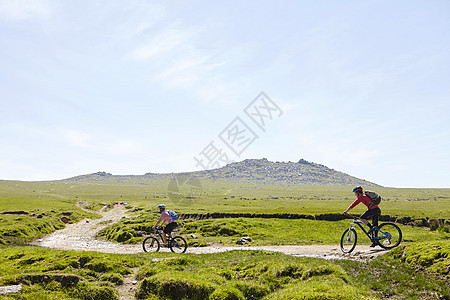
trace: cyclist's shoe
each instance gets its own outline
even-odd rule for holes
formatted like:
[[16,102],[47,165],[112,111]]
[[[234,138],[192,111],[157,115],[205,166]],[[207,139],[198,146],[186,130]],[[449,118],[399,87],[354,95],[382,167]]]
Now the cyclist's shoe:
[[377,242],[376,244],[375,240],[372,240],[372,244],[369,246],[373,248],[373,247],[377,246]]

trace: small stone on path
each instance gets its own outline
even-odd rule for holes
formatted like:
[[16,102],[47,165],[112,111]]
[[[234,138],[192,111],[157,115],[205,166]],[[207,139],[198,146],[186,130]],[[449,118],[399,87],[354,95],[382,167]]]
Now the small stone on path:
[[21,291],[22,289],[22,285],[18,284],[20,285],[1,286],[0,287],[0,295],[4,295],[8,294],[17,293]]

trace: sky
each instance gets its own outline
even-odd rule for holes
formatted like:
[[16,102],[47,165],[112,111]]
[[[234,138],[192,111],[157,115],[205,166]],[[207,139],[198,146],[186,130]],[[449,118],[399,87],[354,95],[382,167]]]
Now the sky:
[[266,158],[272,161],[296,162],[302,158],[389,187],[450,187],[450,1],[416,1],[113,1],[0,0],[0,180],[53,180],[102,171],[120,175],[203,170],[250,158]]

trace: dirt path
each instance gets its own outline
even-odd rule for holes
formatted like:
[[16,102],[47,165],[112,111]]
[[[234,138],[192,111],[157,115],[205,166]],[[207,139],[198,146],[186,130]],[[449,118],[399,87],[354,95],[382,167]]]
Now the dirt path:
[[[124,205],[116,204],[111,210],[99,212],[104,218],[93,220],[89,219],[85,219],[75,224],[69,224],[63,229],[55,232],[41,239],[33,241],[31,245],[64,250],[95,251],[105,253],[126,254],[143,253],[142,245],[126,245],[109,242],[104,240],[100,240],[96,238],[98,232],[105,227],[117,222],[127,215]],[[338,245],[309,245],[307,246],[253,246],[249,247],[243,246],[214,246],[195,248],[188,248],[188,253],[202,254],[213,253],[236,250],[260,250],[275,251],[290,255],[301,256],[318,257],[332,259],[360,259],[371,258],[387,252],[379,248],[371,248],[367,246],[358,245],[351,255],[343,255]],[[167,249],[161,249],[161,251],[171,251]]]
[[128,254],[141,252],[142,247],[135,245],[123,245],[110,242],[104,240],[100,240],[96,238],[98,232],[104,228],[112,224],[117,222],[124,217],[127,217],[126,211],[123,205],[116,204],[111,210],[107,211],[102,210],[99,212],[94,212],[102,215],[102,219],[85,219],[75,224],[69,224],[63,229],[55,232],[40,239],[35,240],[30,244],[37,246],[63,250],[94,251],[106,253]]
[[136,290],[137,292],[138,282],[135,277],[139,269],[140,268],[133,268],[131,274],[124,276],[124,283],[118,286],[119,295],[119,299],[124,300],[129,300],[136,299],[135,294]]
[[[143,253],[142,245],[127,245],[119,244],[97,239],[97,235],[100,230],[112,224],[117,222],[124,217],[128,217],[124,205],[117,204],[111,210],[107,211],[101,210],[99,213],[103,218],[94,220],[90,219],[85,219],[75,224],[69,224],[63,229],[55,232],[41,239],[33,241],[31,245],[63,250],[93,251],[105,253],[128,254]],[[306,246],[214,246],[194,248],[188,248],[187,253],[201,254],[214,253],[236,250],[261,250],[281,252],[288,255],[332,259],[344,259],[363,260],[377,256],[386,252],[385,250],[358,245],[352,254],[348,255],[343,255],[338,245],[310,245]],[[133,269],[133,273],[124,278],[124,284],[118,287],[120,299],[125,300],[134,299],[134,293],[137,287],[137,282],[135,278],[138,269]],[[163,248],[159,251],[169,251],[171,250]]]

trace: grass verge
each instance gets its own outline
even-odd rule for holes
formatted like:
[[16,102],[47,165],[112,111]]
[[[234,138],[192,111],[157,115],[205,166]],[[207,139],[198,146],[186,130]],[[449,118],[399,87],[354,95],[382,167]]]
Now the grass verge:
[[[225,219],[192,220],[179,220],[180,227],[179,233],[185,236],[191,246],[205,246],[210,244],[234,245],[242,237],[247,236],[251,237],[250,245],[258,246],[273,245],[300,245],[323,244],[339,244],[342,233],[350,224],[350,220],[332,221],[326,221],[299,219],[291,220],[283,219],[235,218]],[[146,235],[150,234],[150,230],[158,216],[145,212],[140,217],[125,219],[102,230],[99,235],[111,241],[126,243],[141,243]],[[399,225],[403,232],[403,242],[412,242],[450,239],[450,233],[443,231],[433,231],[426,227],[416,227]],[[358,228],[358,244],[370,244],[369,240]]]
[[439,267],[435,270],[432,266],[439,266],[440,260],[435,258],[429,269],[417,269],[415,263],[410,264],[407,258],[434,253],[437,246],[444,251],[439,255],[448,258],[448,240],[437,244],[433,242],[411,244],[407,251],[401,249],[367,262],[317,259],[287,256],[279,253],[262,251],[235,251],[205,255],[161,253],[145,253],[134,255],[119,255],[44,249],[30,246],[16,246],[2,247],[2,258],[0,258],[0,285],[22,284],[23,290],[18,294],[3,297],[7,299],[80,299],[110,300],[118,299],[117,287],[123,283],[123,277],[130,273],[132,268],[139,268],[137,279],[139,283],[136,295],[138,299],[346,299],[450,299],[450,284]]

